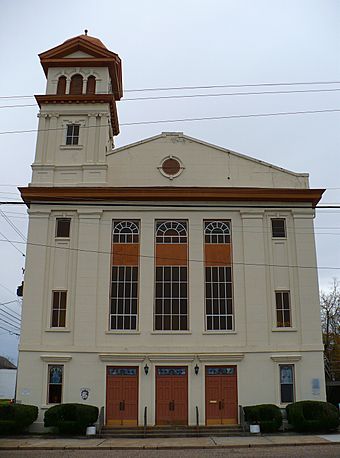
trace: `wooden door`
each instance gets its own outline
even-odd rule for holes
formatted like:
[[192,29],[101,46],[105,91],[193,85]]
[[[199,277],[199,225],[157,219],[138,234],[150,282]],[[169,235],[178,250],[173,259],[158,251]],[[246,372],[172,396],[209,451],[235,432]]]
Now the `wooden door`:
[[156,367],[156,425],[186,425],[188,422],[188,386],[187,367]]
[[106,424],[112,426],[138,426],[138,367],[108,367],[107,369],[106,382]]
[[231,424],[237,424],[238,418],[237,385],[237,370],[236,366],[207,366],[206,371],[206,425]]

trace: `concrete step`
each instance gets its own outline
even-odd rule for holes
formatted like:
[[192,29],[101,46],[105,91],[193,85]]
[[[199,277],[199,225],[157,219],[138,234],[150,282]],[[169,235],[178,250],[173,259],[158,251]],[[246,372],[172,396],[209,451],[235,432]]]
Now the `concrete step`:
[[152,438],[180,437],[215,436],[223,437],[230,436],[242,436],[244,433],[241,427],[237,425],[226,426],[210,426],[212,427],[203,426],[198,429],[194,426],[175,426],[153,427],[147,427],[145,431],[143,427],[124,428],[122,427],[103,427],[99,435],[104,438],[112,437],[129,438],[141,438],[145,437]]

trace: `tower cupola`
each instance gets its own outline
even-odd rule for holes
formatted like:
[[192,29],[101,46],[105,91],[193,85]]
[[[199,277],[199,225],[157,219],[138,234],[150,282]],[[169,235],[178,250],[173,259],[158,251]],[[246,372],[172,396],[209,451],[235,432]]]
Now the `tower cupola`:
[[34,96],[40,108],[39,119],[40,117],[35,161],[32,166],[33,170],[32,185],[59,185],[72,184],[105,185],[107,164],[106,155],[112,150],[115,136],[119,134],[119,124],[116,103],[123,95],[121,58],[115,53],[108,50],[101,40],[88,35],[86,29],[84,34],[68,39],[63,43],[38,55],[47,79],[46,94]]

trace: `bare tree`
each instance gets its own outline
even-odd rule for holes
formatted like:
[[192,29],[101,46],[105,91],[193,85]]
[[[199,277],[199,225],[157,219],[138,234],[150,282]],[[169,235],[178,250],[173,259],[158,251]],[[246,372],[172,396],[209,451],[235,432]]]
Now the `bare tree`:
[[324,347],[326,355],[329,358],[331,354],[332,350],[334,350],[340,339],[340,282],[334,277],[331,289],[327,292],[321,291],[320,295],[321,315],[321,319],[324,342]]

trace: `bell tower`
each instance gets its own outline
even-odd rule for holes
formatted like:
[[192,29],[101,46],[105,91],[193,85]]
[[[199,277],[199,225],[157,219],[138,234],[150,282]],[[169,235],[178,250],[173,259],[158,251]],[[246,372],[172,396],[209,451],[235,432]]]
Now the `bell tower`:
[[40,108],[38,133],[35,160],[32,166],[33,171],[31,186],[105,186],[107,182],[107,155],[114,146],[114,137],[120,133],[116,103],[123,96],[121,61],[118,55],[108,50],[98,38],[89,36],[86,29],[84,34],[69,39],[60,45],[40,54],[40,61],[47,78],[46,94],[34,96]]

